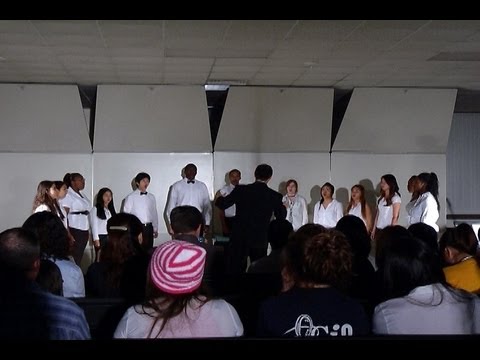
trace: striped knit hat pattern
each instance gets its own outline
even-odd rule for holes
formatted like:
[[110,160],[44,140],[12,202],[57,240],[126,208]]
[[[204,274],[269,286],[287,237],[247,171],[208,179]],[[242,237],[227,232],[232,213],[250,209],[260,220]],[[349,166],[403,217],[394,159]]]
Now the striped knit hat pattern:
[[152,256],[149,267],[149,271],[151,279],[154,285],[164,292],[171,294],[184,294],[193,292],[200,287],[202,280],[204,271],[206,255],[206,250],[200,246],[183,241],[177,240],[172,240],[159,245],[155,250]]

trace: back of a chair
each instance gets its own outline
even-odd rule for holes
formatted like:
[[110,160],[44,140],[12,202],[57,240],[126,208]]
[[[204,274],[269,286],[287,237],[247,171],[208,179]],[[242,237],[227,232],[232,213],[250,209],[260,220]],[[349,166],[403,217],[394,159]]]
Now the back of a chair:
[[90,329],[92,339],[111,339],[118,323],[128,307],[124,299],[120,298],[72,298],[73,301],[83,309]]

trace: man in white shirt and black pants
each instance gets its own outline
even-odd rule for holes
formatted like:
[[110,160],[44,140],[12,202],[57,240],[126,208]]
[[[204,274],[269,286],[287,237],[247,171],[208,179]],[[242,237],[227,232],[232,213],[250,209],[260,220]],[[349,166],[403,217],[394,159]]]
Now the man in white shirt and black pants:
[[127,196],[124,201],[123,212],[130,213],[138,217],[144,226],[142,234],[143,240],[142,244],[147,251],[153,247],[153,239],[158,236],[158,216],[155,197],[152,193],[146,192],[150,182],[150,175],[144,172],[139,172],[135,178],[135,183],[138,188]]
[[[171,186],[170,195],[167,206],[166,211],[167,218],[169,219],[172,210],[177,206],[188,205],[196,207],[202,214],[205,222],[204,232],[199,235],[203,238],[207,232],[208,233],[212,215],[212,208],[209,194],[207,186],[202,182],[195,179],[197,172],[196,164],[190,163],[184,167],[185,178],[176,182]],[[169,233],[173,235],[173,232],[169,224]]]

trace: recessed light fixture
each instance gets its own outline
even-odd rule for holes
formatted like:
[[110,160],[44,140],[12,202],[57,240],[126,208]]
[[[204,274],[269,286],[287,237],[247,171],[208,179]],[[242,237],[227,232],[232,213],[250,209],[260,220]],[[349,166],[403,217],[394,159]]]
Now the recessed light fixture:
[[6,61],[6,58],[5,58],[1,56],[0,57],[0,61]]

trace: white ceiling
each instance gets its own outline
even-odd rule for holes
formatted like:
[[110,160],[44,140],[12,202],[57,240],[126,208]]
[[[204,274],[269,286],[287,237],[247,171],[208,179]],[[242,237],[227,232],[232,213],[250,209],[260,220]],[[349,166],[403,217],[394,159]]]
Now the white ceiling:
[[64,83],[84,85],[111,84],[193,84],[220,83],[255,85],[333,87],[339,89],[351,89],[355,87],[406,87],[455,88],[467,90],[480,90],[480,20],[293,20],[186,20],[128,21],[107,20],[1,20],[0,25],[0,83]]

